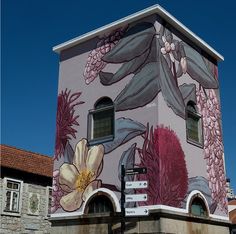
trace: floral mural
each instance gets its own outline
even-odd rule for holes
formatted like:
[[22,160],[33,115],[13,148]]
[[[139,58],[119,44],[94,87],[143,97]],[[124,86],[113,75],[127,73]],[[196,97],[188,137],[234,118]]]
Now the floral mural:
[[180,207],[182,202],[185,197],[187,191],[188,183],[188,174],[185,160],[185,156],[178,138],[174,132],[174,131],[166,127],[160,126],[154,129],[152,128],[148,131],[147,131],[142,149],[138,149],[141,160],[139,167],[144,167],[148,168],[147,174],[138,175],[138,180],[148,180],[149,184],[148,189],[139,190],[136,192],[141,193],[147,193],[148,197],[148,201],[140,203],[143,205],[151,205],[160,204],[172,206],[176,207]]
[[61,197],[60,204],[63,209],[67,211],[73,211],[79,209],[90,193],[101,186],[101,180],[97,179],[101,172],[102,168],[102,164],[104,153],[104,147],[101,145],[94,146],[89,149],[88,148],[86,139],[83,139],[77,144],[72,164],[65,163],[60,167],[59,178],[59,182],[60,186],[67,194]]
[[107,53],[118,43],[120,39],[123,35],[125,29],[124,28],[120,28],[112,32],[107,36],[105,36],[99,40],[99,41],[96,46],[96,49],[93,49],[89,54],[85,68],[84,73],[83,73],[86,84],[88,84],[92,82],[98,75],[101,70],[105,67],[107,63],[106,62],[102,60],[103,56]]
[[79,105],[85,103],[82,101],[78,101],[79,98],[81,94],[80,92],[75,93],[71,94],[71,92],[66,89],[64,90],[66,91],[61,91],[61,92],[58,97],[56,124],[56,136],[55,151],[55,155],[54,159],[57,159],[61,157],[64,153],[67,144],[71,137],[76,138],[75,134],[77,131],[74,127],[79,125],[78,120],[79,116],[75,114],[75,107]]
[[221,118],[220,105],[218,99],[214,90],[212,89],[205,91],[202,88],[197,90],[197,101],[198,107],[201,112],[203,116],[203,123],[204,145],[204,157],[207,163],[207,173],[209,182],[209,186],[211,190],[212,198],[216,208],[217,204],[219,204],[221,209],[225,212],[227,212],[226,188],[226,184],[224,168],[223,147],[221,125]]
[[[57,124],[55,157],[57,165],[54,169],[53,182],[53,194],[52,213],[81,211],[84,203],[92,192],[100,188],[108,188],[120,197],[121,164],[127,169],[136,166],[147,168],[147,174],[135,176],[131,175],[125,177],[125,181],[140,180],[147,180],[150,186],[146,189],[126,191],[126,193],[148,193],[148,201],[127,205],[132,206],[148,205],[149,206],[161,204],[181,208],[186,208],[186,199],[192,190],[197,189],[205,195],[209,204],[211,213],[215,212],[219,204],[223,213],[227,213],[224,187],[225,181],[220,109],[216,92],[218,88],[217,67],[203,56],[190,45],[176,37],[170,25],[147,21],[149,22],[134,23],[101,36],[95,40],[93,49],[88,51],[84,69],[75,87],[84,87],[83,94],[93,89],[112,90],[116,87],[116,92],[112,92],[114,103],[114,109],[119,116],[114,122],[114,135],[112,140],[101,142],[94,146],[90,145],[85,132],[81,133],[78,130],[79,125],[87,123],[87,113],[80,113],[79,105],[86,103],[79,100],[82,92],[73,93],[68,89],[61,91],[58,98]],[[199,175],[189,178],[190,167],[186,158],[190,156],[184,151],[184,146],[189,143],[170,126],[160,123],[150,124],[148,117],[138,118],[139,111],[144,108],[160,96],[164,98],[164,103],[175,117],[185,124],[186,114],[186,106],[189,100],[195,102],[202,117],[203,123],[204,144],[203,148],[206,176]],[[117,170],[116,184],[107,183],[103,173],[111,170]],[[116,168],[105,163],[109,158],[116,158]],[[105,70],[109,64],[115,65],[116,69]],[[79,121],[79,114],[83,116],[83,123]],[[186,76],[189,82],[181,82],[182,78],[186,80]],[[99,86],[94,80],[98,77]],[[128,82],[122,83],[123,78]],[[92,108],[88,106],[87,111]],[[182,131],[186,131],[185,127]]]
[[51,213],[55,213],[60,207],[61,209],[60,201],[61,197],[65,195],[67,193],[63,191],[59,184],[59,170],[54,170],[53,173],[53,182],[52,187],[53,195],[51,203]]

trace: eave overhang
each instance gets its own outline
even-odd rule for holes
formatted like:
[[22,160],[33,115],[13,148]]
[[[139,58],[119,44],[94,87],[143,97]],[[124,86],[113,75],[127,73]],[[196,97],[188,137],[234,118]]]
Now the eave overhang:
[[64,50],[68,49],[81,43],[109,31],[133,22],[153,14],[157,14],[162,17],[165,21],[171,25],[179,31],[191,41],[199,47],[208,54],[218,61],[223,61],[224,57],[220,54],[204,41],[194,33],[190,30],[174,17],[163,8],[159,5],[154,5],[150,7],[116,21],[104,26],[75,38],[65,42],[53,47],[53,51],[59,54]]

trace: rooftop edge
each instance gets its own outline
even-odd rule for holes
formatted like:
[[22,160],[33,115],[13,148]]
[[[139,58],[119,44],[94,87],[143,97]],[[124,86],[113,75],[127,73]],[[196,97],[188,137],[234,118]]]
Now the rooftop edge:
[[224,61],[224,57],[194,33],[190,30],[158,4],[152,6],[137,12],[121,19],[116,21],[84,34],[53,47],[53,51],[59,54],[60,52],[64,50],[72,47],[92,38],[104,32],[121,26],[125,23],[132,22],[155,13],[159,15],[170,24],[173,26],[182,33],[193,42],[195,43],[202,49],[218,61]]

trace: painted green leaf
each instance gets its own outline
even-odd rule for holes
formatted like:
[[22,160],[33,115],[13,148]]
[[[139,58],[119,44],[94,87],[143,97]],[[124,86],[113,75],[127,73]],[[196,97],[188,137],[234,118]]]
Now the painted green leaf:
[[149,48],[153,37],[155,33],[155,30],[152,23],[145,23],[140,23],[127,30],[123,37],[114,48],[103,57],[102,60],[109,63],[121,63],[132,60],[134,58],[141,55],[142,54]]
[[182,94],[184,100],[185,106],[186,106],[189,101],[194,101],[192,102],[196,103],[196,85],[194,84],[185,84],[185,83],[179,86],[180,91]]
[[147,50],[141,55],[137,57],[132,60],[125,63],[121,66],[115,74],[106,72],[102,72],[102,71],[99,73],[100,81],[103,85],[110,85],[114,83],[119,81],[128,75],[134,73],[145,61],[149,53],[149,50]]
[[213,75],[209,70],[202,56],[196,51],[184,42],[181,42],[183,45],[186,56],[187,62],[187,71],[190,76],[195,80],[197,81],[205,88],[211,89],[212,88],[218,88],[218,82],[214,77]]
[[144,133],[146,131],[146,127],[142,124],[140,123],[127,118],[118,118],[115,122],[115,136],[114,140],[109,142],[103,143],[104,148],[105,150],[105,154],[109,153],[121,145],[127,142],[135,137],[140,135]]
[[179,116],[183,118],[185,118],[185,107],[182,95],[178,87],[175,79],[164,57],[161,54],[160,60],[161,58],[160,69],[160,84],[163,97],[169,107]]
[[149,63],[145,65],[140,72],[136,74],[128,84],[121,92],[116,98],[114,102],[115,104],[115,110],[118,111],[122,111],[130,109],[134,109],[145,105],[152,101],[156,96],[160,90],[159,79],[158,80],[159,75],[159,71],[157,63],[152,62],[154,63]]

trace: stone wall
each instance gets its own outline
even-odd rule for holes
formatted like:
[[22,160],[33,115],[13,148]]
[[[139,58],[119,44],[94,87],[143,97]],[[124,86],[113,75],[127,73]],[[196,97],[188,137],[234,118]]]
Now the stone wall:
[[[23,233],[39,234],[50,233],[51,224],[48,219],[47,215],[48,209],[48,194],[47,187],[39,185],[31,184],[27,183],[23,183],[23,187],[21,195],[21,206],[20,213],[16,214],[12,213],[12,214],[4,212],[2,208],[4,207],[4,189],[3,180],[2,177],[0,181],[1,189],[0,197],[1,211],[1,222],[0,233],[8,234]],[[34,214],[30,211],[29,206],[29,202],[31,194],[36,194],[39,199],[39,204],[37,212]]]

